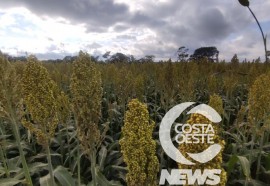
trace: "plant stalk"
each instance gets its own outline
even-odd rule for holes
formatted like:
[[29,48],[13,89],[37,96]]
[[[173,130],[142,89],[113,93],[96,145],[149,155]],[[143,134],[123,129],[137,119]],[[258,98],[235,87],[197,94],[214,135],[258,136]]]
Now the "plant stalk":
[[264,34],[260,24],[258,20],[253,12],[249,6],[248,7],[248,8],[251,13],[256,21],[261,33],[263,39],[265,54],[265,61],[267,64],[268,60],[267,55],[266,37]]
[[19,132],[16,120],[15,121],[14,116],[11,110],[10,114],[11,116],[10,120],[11,118],[12,127],[13,131],[16,141],[19,151],[20,157],[22,161],[22,164],[25,175],[27,182],[27,183],[29,186],[33,186],[32,180],[30,175],[30,171],[29,171],[28,167],[24,154],[23,149],[20,142],[21,141]]
[[50,149],[49,144],[49,140],[47,146],[46,144],[47,158],[49,171],[50,177],[50,184],[53,186],[55,186],[54,177],[52,164],[51,157]]
[[10,120],[12,128],[13,136],[14,134],[15,138],[18,148],[20,156],[22,163],[22,165],[26,180],[27,184],[27,185],[32,186],[34,186],[33,185],[30,173],[24,154],[23,149],[21,145],[21,140],[16,116],[12,107],[12,103],[11,99],[10,94],[6,94],[7,85],[5,85],[4,88],[4,90],[2,90],[4,95],[7,95],[6,101],[7,99],[7,106],[6,104],[8,115],[8,119]]
[[80,145],[78,140],[78,145],[77,149],[78,147],[77,152],[77,163],[78,167],[77,167],[78,181],[78,185],[80,186],[81,182],[80,167],[80,148],[79,144]]
[[260,173],[261,161],[263,148],[264,138],[265,134],[264,136],[264,131],[263,134],[260,140],[260,143],[259,152],[257,166],[256,175],[256,179],[258,179]]
[[96,152],[97,151],[93,150],[91,156],[90,155],[91,163],[91,167],[92,181],[93,185],[96,186],[97,185],[96,178],[96,169],[95,171],[96,165]]
[[70,144],[69,145],[70,141],[70,140],[68,132],[68,126],[67,128],[68,124],[66,127],[66,128],[67,144],[68,142],[67,146],[68,144],[68,148],[69,162],[69,168],[71,168],[71,157],[70,159],[71,155]]
[[5,173],[8,179],[9,177],[10,179],[10,174],[7,164],[6,158],[4,154],[4,149],[3,151],[2,147],[0,147],[0,154],[1,160],[3,163],[5,171]]

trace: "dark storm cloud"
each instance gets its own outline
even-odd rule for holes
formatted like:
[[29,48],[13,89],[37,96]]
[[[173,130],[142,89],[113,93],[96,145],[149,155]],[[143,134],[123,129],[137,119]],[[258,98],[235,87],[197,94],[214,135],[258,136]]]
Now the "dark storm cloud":
[[192,41],[211,42],[215,42],[223,39],[227,37],[234,31],[234,27],[233,23],[228,20],[226,15],[223,14],[219,9],[214,7],[204,8],[200,7],[199,4],[196,6],[194,5],[194,10],[196,10],[196,13],[189,15],[190,14],[184,15],[179,15],[179,21],[174,20],[175,24],[168,24],[168,30],[162,30],[161,32],[167,34],[171,33],[171,37],[177,41],[182,41],[187,42],[186,39]]
[[34,13],[38,15],[45,15],[51,17],[58,17],[60,16],[69,20],[75,23],[86,23],[87,25],[88,31],[92,31],[101,32],[106,31],[109,26],[113,25],[117,22],[122,21],[128,17],[128,6],[123,4],[114,3],[114,1],[110,0],[81,0],[77,1],[71,0],[19,0],[21,1],[13,0],[7,1],[1,1],[0,3],[1,7],[12,7],[21,6],[25,7]]
[[[192,50],[202,46],[210,46],[214,45],[222,49],[221,43],[234,33],[241,33],[250,24],[252,19],[248,13],[240,6],[238,6],[237,2],[218,2],[215,0],[200,1],[192,0],[178,2],[180,1],[173,0],[164,7],[159,7],[155,6],[152,10],[147,11],[155,15],[157,19],[165,21],[161,27],[151,27],[156,30],[157,35],[162,41],[174,43],[177,47],[186,46]],[[172,52],[168,49],[168,54]],[[178,50],[176,46],[175,51]]]
[[121,32],[126,30],[130,28],[130,26],[122,24],[116,24],[113,28],[114,31],[117,32]]
[[130,18],[129,22],[134,25],[148,27],[152,28],[156,28],[161,26],[165,26],[163,25],[167,22],[157,17],[154,17],[143,12],[136,12],[133,16],[132,14],[131,20]]
[[[45,15],[51,17],[63,17],[75,23],[86,23],[87,31],[92,32],[106,32],[109,27],[115,25],[113,29],[116,31],[123,31],[131,27],[149,28],[153,29],[158,33],[171,33],[167,35],[174,35],[175,37],[167,36],[176,39],[179,35],[192,34],[195,38],[207,41],[212,38],[221,39],[228,36],[229,33],[237,27],[241,26],[243,22],[243,13],[236,12],[240,9],[230,9],[230,14],[227,13],[223,14],[216,6],[216,0],[200,1],[189,0],[185,1],[174,0],[164,3],[154,3],[151,1],[145,3],[145,9],[130,13],[127,5],[116,3],[112,0],[56,0],[58,1],[52,0],[10,0],[8,1],[1,1],[0,4],[3,7],[8,7],[23,6],[38,15]],[[237,25],[236,25],[232,22],[237,22]]]
[[[70,21],[74,24],[85,23],[88,32],[108,32],[109,26],[115,32],[123,32],[123,35],[114,37],[115,39],[132,40],[136,41],[134,47],[146,54],[151,54],[162,56],[168,56],[172,54],[181,46],[186,46],[192,50],[202,46],[217,46],[218,49],[223,48],[222,43],[233,34],[240,34],[245,32],[248,26],[253,20],[247,9],[243,8],[236,0],[228,1],[206,0],[171,0],[167,2],[152,1],[154,0],[144,1],[141,5],[143,9],[131,12],[127,4],[119,4],[112,0],[20,0],[0,1],[0,7],[15,7],[21,6],[25,7],[35,14],[40,16],[45,15],[51,17],[62,17]],[[152,38],[153,42],[137,41],[133,35],[128,36],[129,30],[133,33],[134,30],[143,30],[145,27],[151,30],[156,34]],[[246,47],[250,47],[254,46],[256,42],[251,40],[247,41],[245,40],[242,44]],[[156,46],[152,46],[154,42]]]
[[227,22],[225,16],[217,9],[215,7],[204,12],[199,15],[200,19],[197,19],[193,25],[195,29],[195,30],[199,30],[198,35],[200,38],[208,38],[216,40],[222,38],[227,37],[229,33],[230,34],[232,30],[229,23]]

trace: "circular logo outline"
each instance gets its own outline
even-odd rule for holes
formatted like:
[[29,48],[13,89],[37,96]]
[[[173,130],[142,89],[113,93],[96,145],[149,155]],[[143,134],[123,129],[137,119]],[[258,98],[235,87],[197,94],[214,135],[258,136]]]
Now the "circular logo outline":
[[[161,122],[159,130],[159,137],[161,145],[164,151],[170,158],[179,163],[188,165],[192,165],[196,164],[192,162],[182,155],[182,153],[173,145],[170,134],[171,129],[173,124],[177,117],[179,117],[182,113],[185,110],[192,105],[196,103],[194,102],[186,102],[177,105],[173,107],[166,113]],[[201,163],[205,163],[211,160],[220,152],[221,148],[222,147],[218,144],[213,144],[206,149],[202,152],[196,153],[187,153],[190,157],[196,161]],[[196,113],[202,114],[203,115],[211,121],[211,122],[216,123],[220,122],[222,120],[220,115],[211,107],[205,104],[201,104],[191,109],[187,114]]]

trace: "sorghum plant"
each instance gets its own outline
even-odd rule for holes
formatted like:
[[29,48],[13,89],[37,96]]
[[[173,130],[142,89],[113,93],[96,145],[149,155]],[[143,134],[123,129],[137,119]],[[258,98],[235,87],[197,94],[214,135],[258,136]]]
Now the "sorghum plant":
[[47,156],[51,181],[51,185],[54,185],[53,166],[52,168],[50,151],[49,147],[51,139],[55,135],[55,130],[58,124],[58,110],[57,99],[55,96],[54,91],[56,90],[56,86],[55,82],[50,79],[49,74],[46,69],[42,65],[34,56],[30,56],[26,65],[21,81],[22,107],[23,116],[21,120],[24,127],[25,127],[36,136],[38,143],[44,147],[47,151]]
[[270,88],[269,84],[270,80],[270,75],[269,73],[267,74],[263,74],[256,78],[255,82],[254,83],[251,87],[249,91],[249,95],[248,104],[249,107],[248,118],[250,125],[251,132],[252,136],[252,141],[254,142],[251,147],[251,151],[254,147],[254,143],[259,143],[259,153],[257,165],[257,169],[256,173],[258,177],[259,174],[261,161],[262,152],[262,148],[264,144],[264,143],[269,141],[269,134],[270,106]]
[[129,102],[128,106],[129,110],[125,113],[125,121],[124,125],[122,129],[123,134],[123,138],[120,140],[121,150],[124,158],[124,162],[127,164],[128,172],[126,176],[126,179],[128,186],[152,186],[157,185],[157,174],[159,170],[159,165],[157,156],[155,155],[156,151],[156,143],[152,136],[154,127],[154,122],[150,119],[148,111],[146,105],[140,102],[136,99],[134,99]]
[[[221,145],[222,149],[221,150],[216,157],[209,161],[209,162],[202,164],[198,163],[194,165],[188,165],[178,164],[179,169],[193,169],[191,170],[200,169],[221,169],[222,171],[220,175],[220,181],[219,186],[225,186],[227,181],[227,176],[226,172],[222,167],[222,155],[225,145],[225,141],[221,139],[220,135],[219,137],[220,130],[219,126],[216,126],[219,124],[213,124],[214,131],[215,131],[213,139],[214,143],[217,144]],[[188,144],[184,143],[180,144],[178,149],[182,152],[197,153],[201,152],[208,148],[209,144],[205,141],[203,143],[195,144],[194,143]],[[191,125],[196,124],[212,124],[211,121],[204,116],[196,113],[197,114],[192,114],[190,118],[187,122],[187,123]],[[217,112],[222,113],[223,113],[222,100],[219,96],[215,95],[214,95],[210,97],[209,105],[214,108]],[[192,160],[188,156],[186,158]]]
[[26,180],[27,185],[33,185],[32,182],[30,174],[21,144],[21,139],[19,131],[19,119],[17,115],[18,109],[19,96],[18,89],[18,85],[19,79],[17,75],[16,70],[13,65],[10,64],[5,57],[0,54],[0,118],[4,118],[4,120],[7,120],[11,125],[12,130],[15,137],[16,141],[19,151]]
[[77,126],[78,137],[82,147],[83,151],[87,154],[90,159],[91,163],[91,167],[92,179],[94,185],[96,184],[95,175],[96,155],[98,146],[100,145],[101,137],[99,126],[98,126],[101,115],[102,87],[101,74],[95,66],[94,62],[92,62],[90,57],[87,53],[80,52],[80,53],[77,59],[73,64],[73,71],[71,79],[71,83],[70,87],[72,95],[73,109]]

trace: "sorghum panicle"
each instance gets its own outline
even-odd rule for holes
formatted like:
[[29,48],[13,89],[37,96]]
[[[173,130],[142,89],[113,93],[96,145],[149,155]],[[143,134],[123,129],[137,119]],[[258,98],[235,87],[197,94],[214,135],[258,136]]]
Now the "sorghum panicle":
[[[190,118],[187,122],[187,123],[192,125],[195,124],[212,124],[214,131],[215,131],[213,139],[214,143],[217,144],[221,145],[222,148],[218,155],[210,161],[204,164],[198,163],[194,165],[188,165],[178,164],[179,169],[193,169],[191,170],[200,169],[221,169],[222,171],[220,177],[220,181],[219,186],[225,186],[227,181],[227,175],[226,171],[222,168],[222,153],[224,149],[225,145],[225,141],[221,139],[220,135],[219,137],[220,128],[218,124],[214,124],[208,119],[204,116],[200,114],[192,114]],[[190,144],[184,143],[180,144],[178,148],[185,157],[190,160],[193,161],[190,157],[185,154],[185,152],[194,153],[199,153],[203,151],[209,147],[211,145],[204,141],[204,143],[194,144],[196,143],[188,143]],[[214,95],[210,97],[209,105],[215,109],[218,111],[216,112],[222,113],[223,111],[222,103],[222,99],[218,96]]]
[[81,51],[77,59],[73,64],[73,71],[71,79],[71,87],[70,87],[73,98],[73,104],[75,117],[77,121],[77,126],[78,136],[82,146],[84,150],[88,154],[93,150],[94,150],[100,139],[100,131],[98,125],[99,119],[101,114],[102,88],[101,74],[95,66],[94,62],[92,62],[89,55],[82,52]]
[[261,121],[267,117],[267,116],[270,117],[270,91],[270,74],[263,74],[259,76],[258,76],[251,87],[249,91],[249,97],[248,101],[249,109],[249,120],[252,122]]
[[215,109],[220,115],[223,114],[224,114],[223,103],[222,99],[219,95],[215,94],[214,94],[210,96],[210,99],[208,105]]
[[124,126],[122,129],[123,137],[120,141],[121,149],[124,159],[127,165],[128,171],[126,178],[127,184],[130,186],[150,186],[157,185],[157,174],[159,170],[159,164],[157,156],[155,155],[156,151],[156,142],[153,140],[152,135],[154,127],[154,121],[150,120],[148,111],[146,105],[138,101],[138,99],[134,99],[129,102],[128,106],[129,110],[126,112],[125,117]]
[[53,92],[56,88],[56,84],[51,80],[49,75],[45,67],[43,67],[41,63],[37,61],[36,57],[30,56],[26,65],[21,81],[21,92],[23,100],[24,110],[25,115],[22,119],[22,124],[37,136],[37,142],[43,145],[47,145],[51,137],[53,137],[58,123],[57,110],[57,102]]

